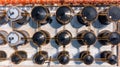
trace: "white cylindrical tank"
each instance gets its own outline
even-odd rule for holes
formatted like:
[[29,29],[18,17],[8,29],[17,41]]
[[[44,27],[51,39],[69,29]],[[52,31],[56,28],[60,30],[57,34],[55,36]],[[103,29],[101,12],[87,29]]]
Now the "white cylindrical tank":
[[10,46],[15,46],[22,45],[27,43],[27,39],[29,35],[27,32],[22,30],[23,31],[14,31],[9,33],[7,37],[7,40]]

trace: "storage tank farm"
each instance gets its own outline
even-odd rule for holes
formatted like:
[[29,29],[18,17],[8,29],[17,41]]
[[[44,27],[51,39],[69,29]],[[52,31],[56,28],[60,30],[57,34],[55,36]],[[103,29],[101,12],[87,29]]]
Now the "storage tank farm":
[[0,0],[0,67],[120,67],[120,0]]

